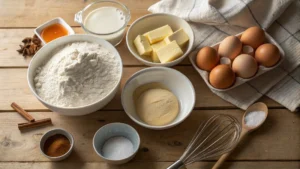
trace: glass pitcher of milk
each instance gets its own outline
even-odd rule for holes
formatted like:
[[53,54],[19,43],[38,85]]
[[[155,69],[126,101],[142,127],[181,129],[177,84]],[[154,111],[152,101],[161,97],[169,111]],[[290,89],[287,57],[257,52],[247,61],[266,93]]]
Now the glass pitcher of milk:
[[116,47],[122,40],[125,34],[125,30],[128,23],[131,17],[129,9],[123,4],[117,1],[111,0],[99,0],[101,1],[96,1],[88,5],[82,10],[75,14],[74,20],[79,23],[86,33],[96,35],[108,41]]

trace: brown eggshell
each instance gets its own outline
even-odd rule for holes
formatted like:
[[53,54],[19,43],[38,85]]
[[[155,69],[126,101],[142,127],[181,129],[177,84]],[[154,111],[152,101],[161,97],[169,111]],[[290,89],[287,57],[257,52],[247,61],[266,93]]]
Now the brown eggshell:
[[235,75],[231,68],[227,65],[219,65],[212,69],[212,70],[209,75],[209,81],[212,86],[219,89],[224,89],[228,88],[234,84],[235,80]]
[[232,67],[233,71],[237,74],[237,76],[244,78],[249,78],[253,77],[256,73],[258,68],[258,65],[256,61],[251,55],[247,54],[240,54],[242,55],[238,55],[233,62]]
[[219,57],[217,52],[214,48],[210,47],[204,47],[198,52],[197,56],[196,61],[197,66],[201,69],[208,71],[210,71],[217,65],[219,61]]
[[255,58],[259,64],[260,64],[266,67],[271,67],[275,65],[280,59],[280,52],[278,48],[274,45],[269,43],[265,44],[264,44],[260,46],[259,46],[255,52]]
[[239,38],[235,36],[228,36],[221,42],[218,49],[218,53],[220,57],[227,57],[231,59],[232,60],[238,55],[239,55],[242,49],[242,44]]
[[265,42],[265,34],[264,30],[258,27],[251,27],[249,28],[243,32],[240,40],[244,45],[248,45],[254,48],[255,49]]

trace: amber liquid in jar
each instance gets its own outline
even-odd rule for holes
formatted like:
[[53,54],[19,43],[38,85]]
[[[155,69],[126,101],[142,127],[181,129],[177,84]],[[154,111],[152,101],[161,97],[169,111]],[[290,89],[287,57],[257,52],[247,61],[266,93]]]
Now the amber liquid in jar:
[[53,24],[43,29],[42,33],[41,34],[42,37],[46,43],[47,43],[57,38],[68,35],[68,30],[60,24],[58,23],[54,24]]

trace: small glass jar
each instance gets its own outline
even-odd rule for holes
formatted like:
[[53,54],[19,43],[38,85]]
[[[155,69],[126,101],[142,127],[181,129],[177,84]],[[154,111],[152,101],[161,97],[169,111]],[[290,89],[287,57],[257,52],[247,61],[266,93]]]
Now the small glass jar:
[[[86,33],[95,35],[106,40],[112,44],[112,45],[116,46],[120,44],[125,34],[126,27],[131,17],[129,9],[123,4],[117,1],[113,0],[100,0],[92,3],[88,5],[82,10],[75,14],[75,19],[74,17],[75,22],[79,23]],[[95,24],[95,28],[91,27],[92,23],[93,25],[92,19],[98,21],[94,22]],[[103,25],[100,26],[101,22],[103,22]],[[114,20],[118,18],[120,20]],[[110,24],[111,28],[108,27]],[[116,12],[116,15],[113,13]],[[95,13],[98,12],[98,14]]]

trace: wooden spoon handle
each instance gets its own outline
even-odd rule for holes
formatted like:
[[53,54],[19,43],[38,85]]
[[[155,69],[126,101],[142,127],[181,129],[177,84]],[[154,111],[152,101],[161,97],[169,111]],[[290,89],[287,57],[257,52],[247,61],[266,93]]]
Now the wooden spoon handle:
[[222,155],[214,165],[212,168],[213,169],[219,169],[224,162],[225,162],[231,153],[232,152],[228,152],[228,153]]
[[221,166],[227,159],[230,155],[231,153],[236,147],[239,143],[240,142],[242,141],[246,134],[248,134],[249,131],[247,130],[242,129],[241,135],[239,140],[238,142],[232,150],[227,153],[222,155],[212,168],[213,169],[219,169]]

